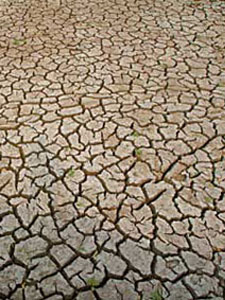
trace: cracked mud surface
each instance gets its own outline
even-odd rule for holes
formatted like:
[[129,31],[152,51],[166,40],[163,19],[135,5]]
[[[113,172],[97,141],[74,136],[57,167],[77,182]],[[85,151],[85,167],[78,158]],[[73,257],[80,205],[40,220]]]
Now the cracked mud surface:
[[56,300],[88,299],[117,300],[149,300],[153,294],[162,294],[162,299],[177,300],[205,299],[222,300],[225,296],[225,138],[225,1],[124,0],[40,1],[26,0],[0,1],[0,299],[29,300],[49,299]]

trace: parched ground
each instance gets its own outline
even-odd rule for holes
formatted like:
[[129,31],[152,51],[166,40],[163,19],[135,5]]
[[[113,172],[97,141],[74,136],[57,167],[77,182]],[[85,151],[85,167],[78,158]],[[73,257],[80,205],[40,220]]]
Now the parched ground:
[[224,299],[225,295],[225,66],[225,1],[151,0],[0,0],[0,299],[27,300],[92,300],[161,300]]

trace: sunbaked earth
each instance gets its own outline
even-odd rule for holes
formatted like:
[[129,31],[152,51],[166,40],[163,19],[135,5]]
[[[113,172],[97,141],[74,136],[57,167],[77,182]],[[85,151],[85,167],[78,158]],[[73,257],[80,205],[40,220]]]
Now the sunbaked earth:
[[225,1],[151,0],[13,0],[0,0],[0,299],[27,300],[92,300],[161,300],[224,299],[225,295],[225,66]]

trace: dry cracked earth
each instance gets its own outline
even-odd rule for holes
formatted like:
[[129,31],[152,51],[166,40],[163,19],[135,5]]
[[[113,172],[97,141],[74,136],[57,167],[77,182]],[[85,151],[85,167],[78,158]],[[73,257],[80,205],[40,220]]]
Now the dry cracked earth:
[[0,5],[0,299],[27,300],[51,299],[56,300],[159,300],[163,299],[176,300],[206,299],[221,300],[225,298],[225,72],[225,1],[151,0],[47,0],[1,0]]

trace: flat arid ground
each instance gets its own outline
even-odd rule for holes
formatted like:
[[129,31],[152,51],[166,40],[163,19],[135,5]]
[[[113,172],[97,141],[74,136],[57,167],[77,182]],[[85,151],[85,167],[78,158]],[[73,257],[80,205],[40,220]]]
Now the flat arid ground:
[[50,0],[0,0],[0,300],[163,300],[223,300],[225,296],[225,2],[220,0]]

